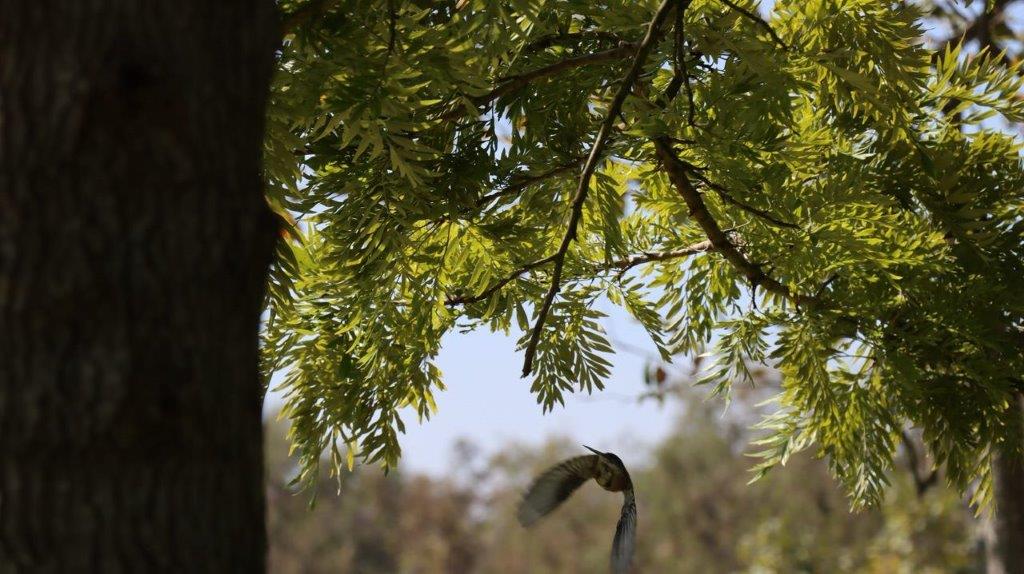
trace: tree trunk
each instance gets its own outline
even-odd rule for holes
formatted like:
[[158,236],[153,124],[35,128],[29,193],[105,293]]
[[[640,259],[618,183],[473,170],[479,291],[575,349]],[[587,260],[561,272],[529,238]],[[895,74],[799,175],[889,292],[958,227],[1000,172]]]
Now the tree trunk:
[[[993,465],[993,489],[995,508],[989,527],[989,540],[986,550],[987,574],[1024,574],[1024,461],[1019,457],[999,455]],[[1016,402],[1018,420],[1024,422],[1024,397],[1018,395]]]
[[273,0],[0,0],[0,572],[263,572],[265,545],[257,336],[263,286],[275,231],[262,197],[259,165],[265,101],[277,38]]

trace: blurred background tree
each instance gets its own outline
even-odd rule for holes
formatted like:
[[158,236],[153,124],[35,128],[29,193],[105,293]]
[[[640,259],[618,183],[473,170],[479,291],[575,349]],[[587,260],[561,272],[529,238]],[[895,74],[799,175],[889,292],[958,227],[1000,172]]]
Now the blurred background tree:
[[[720,403],[707,402],[690,386],[688,377],[651,377],[652,392],[646,397],[681,403],[683,410],[673,431],[661,444],[647,445],[648,463],[631,471],[637,484],[640,517],[636,571],[666,573],[787,573],[808,572],[909,573],[971,573],[984,571],[979,524],[957,493],[937,480],[922,494],[904,466],[892,472],[893,486],[881,506],[851,513],[848,501],[830,476],[825,462],[805,453],[794,456],[784,469],[748,486],[750,459],[744,454],[752,437],[749,422],[759,414],[755,403],[775,385],[771,370],[760,371],[760,385],[735,394],[733,407],[723,414]],[[450,474],[436,478],[396,471],[386,477],[375,468],[361,467],[343,477],[339,497],[336,482],[325,477],[317,483],[316,504],[310,511],[308,493],[287,486],[298,470],[298,461],[287,454],[283,423],[275,422],[268,432],[268,491],[271,572],[283,574],[314,573],[459,573],[560,574],[601,572],[607,565],[607,549],[620,509],[595,484],[586,485],[556,514],[527,531],[516,523],[514,506],[534,474],[556,461],[580,452],[582,447],[558,438],[538,447],[510,444],[495,457],[482,457],[469,441],[454,445]]]

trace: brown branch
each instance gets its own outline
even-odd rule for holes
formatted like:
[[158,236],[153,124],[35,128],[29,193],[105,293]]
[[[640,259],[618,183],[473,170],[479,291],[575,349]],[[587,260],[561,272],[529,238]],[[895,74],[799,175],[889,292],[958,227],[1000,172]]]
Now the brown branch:
[[782,220],[774,216],[768,212],[750,205],[737,199],[724,187],[709,180],[692,168],[689,170],[690,174],[714,191],[725,201],[751,214],[763,219],[772,225],[792,229],[800,229],[799,225]]
[[614,33],[600,30],[584,30],[575,32],[550,34],[538,37],[529,43],[525,48],[526,51],[533,52],[542,50],[563,41],[580,41],[590,39],[609,41],[616,44],[622,41],[621,37]]
[[[617,270],[622,273],[636,266],[648,263],[672,260],[714,250],[710,241],[705,240],[679,249],[665,251],[643,252],[635,254],[597,266],[593,271],[598,272]],[[447,298],[445,302],[447,306],[453,306],[466,305],[486,300],[503,288],[509,283],[532,270],[554,261],[555,254],[529,263],[516,268],[500,280],[489,286],[483,291],[475,295],[454,295]]]
[[288,14],[284,15],[282,25],[282,35],[285,35],[296,32],[301,26],[341,4],[341,0],[310,0]]
[[599,52],[573,57],[527,72],[504,78],[500,80],[501,85],[483,96],[479,97],[479,104],[487,103],[508,93],[522,88],[534,80],[555,75],[564,71],[588,65],[618,60],[632,54],[637,47],[635,43],[621,42],[617,47]]
[[[966,43],[972,40],[978,40],[981,48],[989,48],[993,54],[1000,52],[992,36],[992,27],[1005,19],[1006,6],[1015,0],[995,0],[991,8],[987,8],[960,33],[952,35],[937,48],[935,56],[942,54],[955,43]],[[1008,58],[1004,56],[1004,61],[1008,63]]]
[[902,441],[907,454],[908,466],[915,484],[916,490],[918,497],[922,497],[927,491],[930,488],[936,484],[938,477],[938,468],[933,468],[927,476],[923,475],[920,466],[920,461],[916,446],[910,434],[904,428],[901,432]]
[[[987,8],[959,34],[955,34],[942,43],[932,55],[932,60],[935,64],[955,43],[964,44],[972,40],[978,40],[980,49],[987,49],[992,56],[1000,56],[1002,63],[1007,66],[1014,65],[1013,61],[1006,52],[1001,51],[993,38],[992,29],[994,25],[1003,21],[1007,5],[1016,0],[996,0],[991,8]],[[943,114],[948,115],[961,104],[962,100],[953,98],[942,109]],[[959,118],[953,118],[959,123]]]
[[628,94],[641,71],[649,53],[658,37],[662,24],[672,10],[675,0],[664,0],[647,28],[645,36],[637,48],[631,67],[620,83],[619,87],[608,109],[580,178],[578,187],[572,202],[569,222],[559,247],[554,256],[554,266],[551,283],[540,309],[526,349],[522,377],[531,374],[535,354],[546,319],[560,286],[561,275],[566,255],[572,241],[576,240],[577,230],[589,189],[589,183],[611,135],[614,123]]
[[666,171],[671,182],[685,201],[691,216],[704,231],[714,248],[739,272],[748,279],[755,288],[759,286],[768,291],[784,297],[800,305],[813,306],[817,301],[814,297],[798,294],[768,275],[757,265],[749,261],[739,250],[710,214],[699,192],[688,179],[688,168],[676,155],[668,139],[664,137],[656,137],[653,141],[656,152]]
[[687,125],[695,128],[695,116],[694,95],[689,74],[686,63],[685,34],[684,24],[685,20],[685,13],[692,0],[679,0],[680,4],[676,14],[673,56],[673,77],[663,93],[663,101],[657,104],[664,109],[677,96],[680,88],[685,86],[688,101],[687,116]]
[[694,94],[689,75],[685,68],[685,60],[684,62],[684,71],[685,87],[688,100],[687,120],[690,127],[695,127],[695,113],[696,109],[694,103]]
[[483,196],[477,200],[477,206],[483,206],[495,199],[518,192],[532,185],[551,178],[578,167],[586,158],[580,157],[572,161],[556,167],[536,175],[527,176],[514,181],[504,188]]
[[[487,93],[468,98],[475,106],[483,106],[507,94],[525,87],[536,80],[556,75],[562,72],[584,66],[619,60],[633,53],[636,48],[636,44],[626,43],[621,43],[617,47],[599,52],[568,58],[543,67],[499,80],[499,85]],[[466,112],[462,106],[457,106],[442,115],[440,119],[449,120],[459,118]]]
[[543,259],[539,259],[516,268],[502,279],[476,295],[458,295],[445,299],[444,304],[450,307],[454,307],[458,305],[467,305],[480,302],[499,292],[506,285],[523,275],[527,272],[531,270],[550,263],[555,260],[555,256],[550,255]]
[[673,77],[663,93],[665,99],[669,101],[673,100],[682,86],[684,82],[688,80],[685,64],[684,41],[685,37],[684,32],[684,20],[685,12],[689,5],[689,0],[680,0],[679,8],[675,12],[673,59]]
[[661,98],[655,105],[663,109],[676,98],[681,87],[685,86],[688,100],[687,123],[690,127],[695,127],[694,119],[695,113],[693,92],[690,79],[685,60],[685,32],[684,28],[685,12],[689,7],[691,0],[679,0],[679,6],[676,12],[674,31],[673,64],[673,76],[663,93]]
[[[501,197],[519,192],[528,187],[556,176],[575,168],[586,158],[582,157],[539,174],[515,179],[505,187],[480,197],[475,202],[476,208],[482,208],[492,201]],[[452,220],[454,216],[468,214],[473,210],[469,207],[462,206],[457,213],[448,213],[439,217],[433,223],[438,224]]]
[[818,288],[815,292],[814,298],[820,299],[824,294],[826,289],[834,282],[840,277],[837,273],[834,273],[824,281]]
[[740,6],[729,0],[721,0],[723,4],[736,11],[763,29],[766,30],[773,40],[785,50],[789,51],[789,46],[781,39],[770,25],[759,16]]
[[708,239],[685,247],[681,249],[657,252],[645,252],[634,254],[624,258],[612,261],[600,267],[598,271],[615,269],[623,273],[636,266],[647,263],[665,261],[675,259],[706,252],[713,251],[714,247]]
[[451,306],[466,305],[485,300],[501,289],[507,284],[535,268],[542,266],[555,260],[555,254],[547,257],[530,262],[515,269],[502,279],[490,286],[479,294],[470,296],[462,295],[451,296],[446,299],[446,305]]

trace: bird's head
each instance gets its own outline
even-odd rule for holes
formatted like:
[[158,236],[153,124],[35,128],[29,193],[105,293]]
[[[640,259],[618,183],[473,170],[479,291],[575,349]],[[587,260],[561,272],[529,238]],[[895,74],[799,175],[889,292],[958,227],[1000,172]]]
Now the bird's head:
[[615,467],[623,472],[627,472],[623,462],[617,455],[609,452],[602,452],[583,444],[582,446],[610,463]]

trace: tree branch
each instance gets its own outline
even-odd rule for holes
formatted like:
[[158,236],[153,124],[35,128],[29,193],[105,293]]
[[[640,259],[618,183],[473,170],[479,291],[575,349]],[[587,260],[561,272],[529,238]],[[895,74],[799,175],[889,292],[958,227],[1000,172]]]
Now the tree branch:
[[[499,85],[487,93],[469,98],[476,106],[486,105],[507,94],[525,87],[535,80],[556,75],[564,71],[589,65],[619,60],[631,54],[636,48],[636,44],[622,42],[617,47],[599,52],[568,58],[543,67],[499,80]],[[457,106],[442,115],[440,119],[449,120],[457,118],[465,113],[463,106]]]
[[511,272],[505,277],[492,285],[477,295],[467,296],[462,295],[452,296],[446,299],[446,306],[452,306],[465,305],[475,303],[487,299],[506,285],[531,270],[551,262],[555,260],[556,255],[552,255],[547,257],[528,263],[517,268]]
[[[686,63],[686,54],[685,46],[681,45],[677,48],[676,56],[679,60],[677,74],[681,71],[688,102],[687,117],[688,126],[695,127],[695,113],[694,94],[688,69]],[[685,41],[685,36],[684,21],[681,16],[678,23],[679,28],[678,37],[678,41],[681,43]],[[689,7],[690,0],[686,0],[686,4],[682,11]]]
[[[961,33],[953,35],[942,43],[936,51],[935,56],[941,55],[956,42],[966,43],[972,40],[978,40],[981,48],[988,48],[993,55],[998,54],[1000,51],[992,36],[992,27],[1005,19],[1006,6],[1015,0],[995,0],[990,8],[985,8]],[[1007,65],[1012,64],[1005,54],[1002,58]]]
[[589,39],[602,40],[606,40],[616,44],[622,42],[622,38],[614,33],[601,30],[584,30],[576,32],[549,34],[539,37],[528,44],[524,49],[530,52],[543,50],[562,41],[580,41]]
[[623,273],[636,266],[647,263],[665,261],[675,259],[706,252],[713,251],[714,247],[709,240],[705,240],[680,249],[657,252],[643,252],[610,262],[600,267],[598,271],[616,269]]
[[673,77],[663,93],[666,100],[670,101],[674,99],[678,93],[684,82],[689,80],[685,65],[685,57],[684,42],[685,38],[684,27],[684,20],[685,12],[689,5],[690,0],[680,0],[679,8],[675,12],[673,59]]
[[566,255],[572,241],[576,239],[577,231],[583,208],[589,189],[589,183],[610,137],[614,123],[628,94],[641,71],[644,63],[658,36],[662,25],[673,7],[675,0],[664,0],[649,25],[644,37],[636,51],[631,67],[620,83],[619,87],[608,109],[580,178],[578,187],[572,202],[569,222],[561,243],[553,258],[554,265],[551,284],[540,309],[526,349],[522,376],[528,376],[532,371],[533,362],[546,319],[560,286],[561,275]]
[[[666,261],[715,250],[710,241],[705,240],[679,249],[664,251],[638,253],[595,267],[595,272],[618,270],[621,274],[636,266],[648,263]],[[526,264],[516,268],[503,278],[476,295],[454,295],[447,298],[445,302],[447,306],[453,306],[466,305],[486,300],[512,281],[532,270],[554,261],[555,254]]]
[[762,28],[768,33],[775,42],[785,50],[789,51],[789,46],[779,37],[771,26],[759,16],[740,6],[729,0],[720,0],[723,4],[736,11]]
[[757,265],[749,261],[732,242],[711,215],[699,192],[688,179],[688,168],[675,154],[668,139],[664,137],[658,137],[653,140],[656,152],[667,172],[670,180],[688,206],[691,216],[704,231],[714,248],[738,271],[749,280],[755,288],[759,286],[770,292],[780,295],[798,304],[811,306],[817,302],[816,298],[792,292],[788,287],[768,275]]
[[477,201],[477,206],[484,206],[495,199],[518,192],[534,184],[551,178],[578,167],[586,158],[580,157],[542,173],[517,179],[504,188],[482,196]]
[[918,452],[912,438],[904,428],[901,432],[902,441],[907,454],[908,466],[915,484],[916,490],[918,497],[922,497],[927,491],[930,488],[936,484],[938,477],[938,468],[933,468],[927,476],[923,475],[920,468]]
[[762,219],[775,226],[793,229],[800,229],[799,225],[782,220],[774,216],[768,212],[750,205],[737,199],[726,189],[722,186],[711,181],[693,169],[691,167],[688,172],[709,188],[713,190],[725,201],[745,211]]

